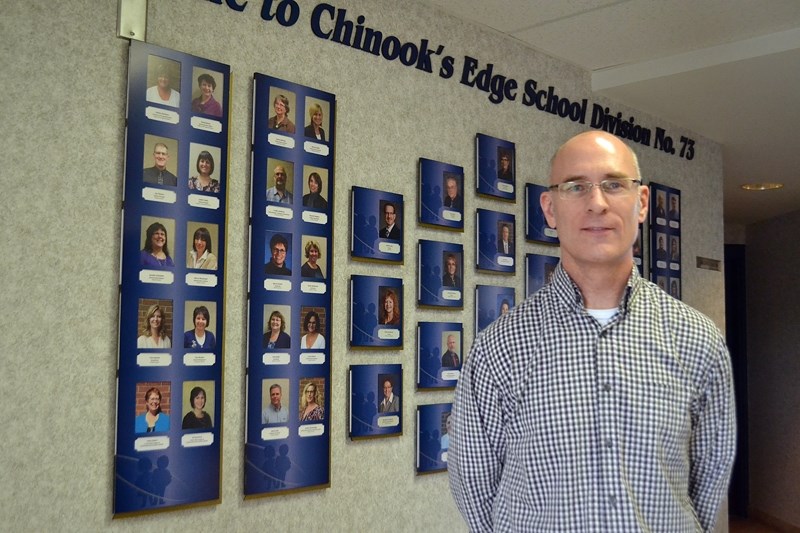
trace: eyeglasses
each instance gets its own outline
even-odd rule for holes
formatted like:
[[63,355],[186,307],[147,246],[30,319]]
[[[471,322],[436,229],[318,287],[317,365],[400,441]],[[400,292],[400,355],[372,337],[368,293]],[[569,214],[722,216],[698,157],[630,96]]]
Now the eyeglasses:
[[635,187],[641,185],[641,180],[626,178],[608,178],[597,183],[593,183],[587,180],[583,180],[567,181],[556,185],[552,185],[547,188],[551,191],[558,190],[560,197],[564,199],[577,199],[587,196],[591,191],[593,187],[599,187],[604,194],[611,196],[620,196],[633,191]]

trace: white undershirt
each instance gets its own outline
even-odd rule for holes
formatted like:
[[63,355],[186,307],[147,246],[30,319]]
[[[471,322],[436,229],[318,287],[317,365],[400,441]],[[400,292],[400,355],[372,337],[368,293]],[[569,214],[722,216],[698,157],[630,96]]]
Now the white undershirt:
[[619,308],[613,308],[609,309],[586,309],[587,312],[601,324],[601,326],[604,326],[610,322],[613,317],[617,314]]

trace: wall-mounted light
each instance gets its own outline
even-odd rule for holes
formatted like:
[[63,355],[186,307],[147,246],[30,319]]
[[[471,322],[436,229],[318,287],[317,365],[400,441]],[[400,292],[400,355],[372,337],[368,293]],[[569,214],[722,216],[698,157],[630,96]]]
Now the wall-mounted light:
[[763,183],[754,183],[742,184],[741,188],[748,191],[761,191],[779,189],[785,185],[782,183],[777,183],[765,182]]

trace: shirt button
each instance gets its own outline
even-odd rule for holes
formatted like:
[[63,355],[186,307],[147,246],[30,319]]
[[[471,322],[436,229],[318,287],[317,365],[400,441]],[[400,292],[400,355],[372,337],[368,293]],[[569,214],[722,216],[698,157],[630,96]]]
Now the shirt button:
[[608,383],[604,383],[603,385],[603,389],[605,392],[609,392],[611,389],[611,385]]
[[610,497],[609,495],[609,502],[611,506],[616,508],[616,499],[615,495],[611,495]]
[[610,449],[613,447],[613,443],[611,439],[609,438],[610,439],[606,439],[605,442],[606,447]]

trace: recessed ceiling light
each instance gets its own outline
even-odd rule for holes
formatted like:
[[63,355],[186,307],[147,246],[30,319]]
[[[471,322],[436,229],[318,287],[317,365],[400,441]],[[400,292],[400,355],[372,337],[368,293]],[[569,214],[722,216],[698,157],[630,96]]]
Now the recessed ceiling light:
[[742,189],[750,191],[763,191],[767,190],[780,189],[785,185],[781,183],[773,183],[767,182],[765,183],[752,183],[740,185]]

